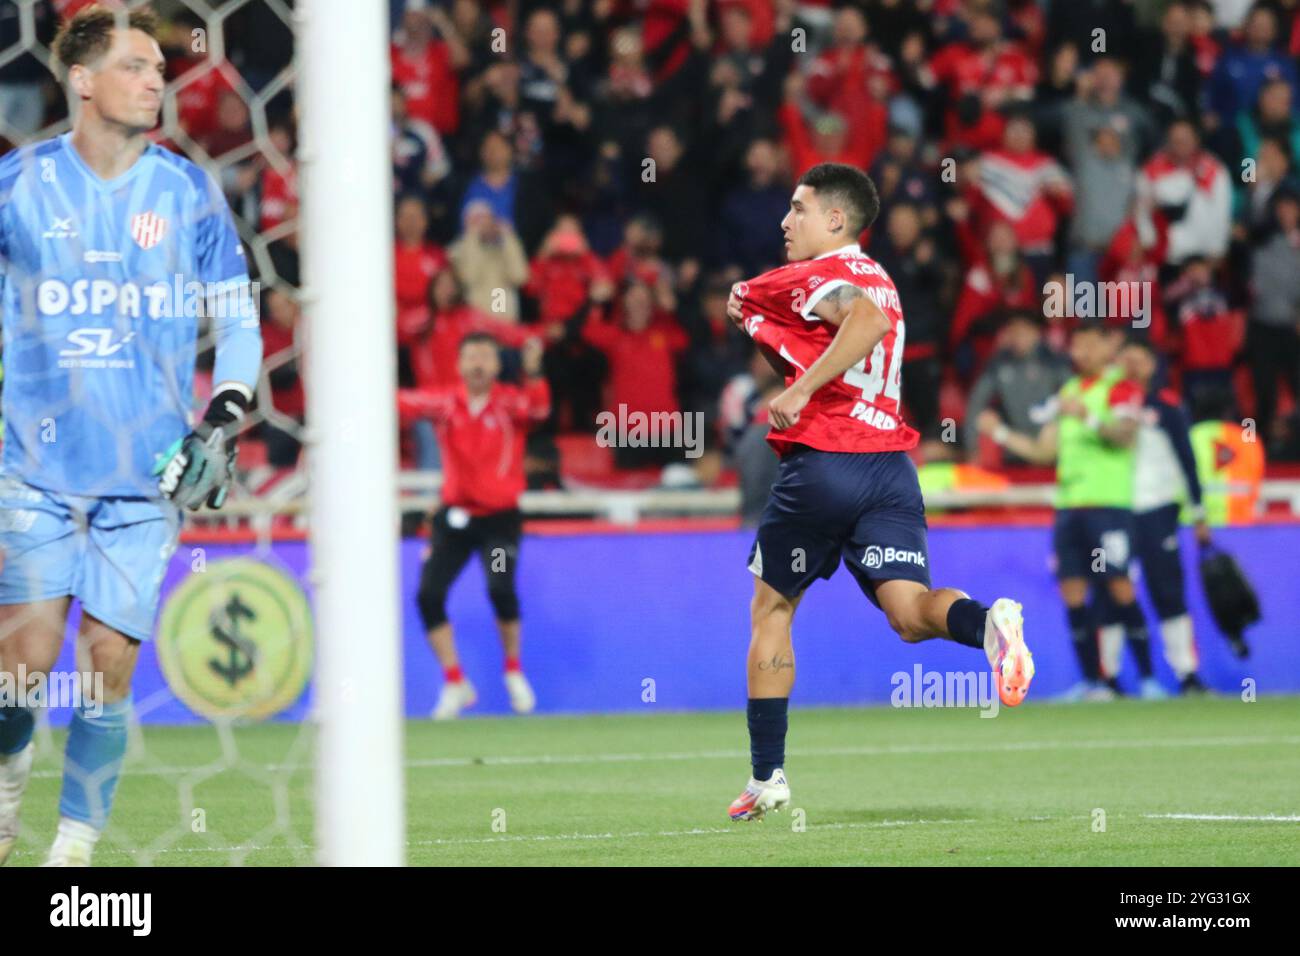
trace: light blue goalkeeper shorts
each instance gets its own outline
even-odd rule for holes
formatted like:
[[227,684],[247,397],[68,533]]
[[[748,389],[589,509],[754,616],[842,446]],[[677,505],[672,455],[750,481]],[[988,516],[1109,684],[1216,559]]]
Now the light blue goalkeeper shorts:
[[169,501],[139,498],[103,498],[67,495],[36,488],[8,475],[0,476],[0,604],[9,605],[72,596],[80,601],[84,612],[126,635],[141,641],[152,638],[164,573],[178,542],[180,513]]

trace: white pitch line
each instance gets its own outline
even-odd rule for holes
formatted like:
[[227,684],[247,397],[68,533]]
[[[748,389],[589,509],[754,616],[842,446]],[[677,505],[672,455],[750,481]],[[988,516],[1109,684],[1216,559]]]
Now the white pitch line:
[[[524,843],[601,841],[620,839],[673,838],[739,834],[753,828],[737,824],[727,827],[701,827],[679,830],[520,835],[506,835],[482,838],[441,838],[405,842],[406,848]],[[153,851],[101,845],[97,850],[97,856],[155,857],[176,854],[188,855],[209,853],[220,854],[263,852],[279,850],[310,851],[318,849],[313,843],[262,845],[247,844],[221,847],[169,847]],[[989,822],[974,818],[938,818],[934,819],[906,819],[851,823],[807,824],[808,831],[875,830],[916,826],[955,825]],[[1148,814],[1141,814],[1143,819],[1207,821],[1300,822],[1300,815]],[[1010,822],[1039,822],[1075,819],[1089,819],[1089,815],[1071,815],[1051,816],[1036,815],[1017,819]],[[36,853],[19,850],[13,857],[19,859]],[[1123,819],[1124,813],[1111,815]]]
[[[1151,749],[1214,746],[1253,746],[1273,744],[1300,744],[1300,736],[1242,737],[1189,738],[1160,740],[1142,739],[1116,739],[1029,741],[976,745],[948,744],[893,745],[800,749],[796,757],[858,757],[942,754],[1003,753],[1067,750]],[[737,749],[647,753],[548,754],[469,757],[409,758],[403,764],[408,768],[418,769],[484,766],[519,766],[665,762],[749,758],[749,752]],[[212,770],[212,762],[191,767],[124,767],[123,776],[179,776],[202,770]],[[312,764],[271,764],[252,764],[263,772],[292,772],[311,769]],[[32,778],[61,777],[61,770],[47,769],[32,772]]]
[[[799,749],[795,757],[853,757],[1016,752],[1088,749],[1139,749],[1272,744],[1300,744],[1300,736],[1268,737],[1238,737],[1191,738],[1162,740],[1136,740],[1122,739],[1100,740],[1030,741],[977,745],[944,744],[934,745],[888,745],[853,747]],[[680,752],[503,756],[495,757],[415,758],[406,761],[406,766],[413,768],[457,767],[481,765],[511,766],[530,765],[673,761],[705,759],[735,759],[749,756],[748,751],[734,750]]]
[[1258,815],[1210,814],[1178,813],[1166,813],[1164,814],[1144,814],[1144,819],[1157,819],[1199,821],[1260,822],[1300,822],[1300,815],[1278,815],[1274,814]]
[[[568,842],[621,839],[668,838],[738,834],[748,829],[744,825],[736,824],[730,827],[713,827],[678,830],[522,835],[506,835],[483,838],[441,838],[406,842],[407,848],[420,847],[544,842]],[[97,847],[96,856],[159,856],[170,854],[227,853],[279,850],[307,851],[316,849],[315,844],[300,843],[262,846],[240,845],[225,847],[169,847],[154,851],[105,846]],[[807,830],[870,830],[913,826],[967,824],[981,822],[975,818],[941,819],[907,819],[852,823],[808,824]],[[26,855],[17,851],[14,857]]]

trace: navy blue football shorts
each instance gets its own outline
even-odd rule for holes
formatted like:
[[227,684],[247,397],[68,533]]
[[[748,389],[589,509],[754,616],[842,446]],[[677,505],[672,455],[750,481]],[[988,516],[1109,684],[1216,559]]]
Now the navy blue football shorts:
[[1057,510],[1055,517],[1053,542],[1057,579],[1086,578],[1092,579],[1127,576],[1133,555],[1133,514],[1130,510],[1111,507],[1081,507]]
[[749,561],[749,570],[787,598],[796,597],[818,578],[831,578],[842,558],[864,593],[876,605],[875,586],[881,582],[902,579],[930,585],[925,508],[915,467],[904,452],[836,453],[798,446],[783,457],[766,508],[761,515]]

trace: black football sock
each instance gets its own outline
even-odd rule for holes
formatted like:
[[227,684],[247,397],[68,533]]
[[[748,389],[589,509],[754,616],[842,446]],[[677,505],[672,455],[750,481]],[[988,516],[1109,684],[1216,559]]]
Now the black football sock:
[[1070,637],[1083,675],[1086,680],[1094,682],[1100,678],[1100,667],[1099,650],[1092,629],[1088,606],[1084,606],[1067,608],[1067,618]]
[[947,614],[947,631],[951,639],[960,644],[983,649],[986,616],[989,609],[975,600],[968,598],[960,598],[952,604]]
[[749,698],[747,706],[748,726],[751,744],[751,755],[754,779],[767,781],[775,769],[783,767],[785,758],[785,741],[788,725],[788,698]]
[[1153,671],[1149,635],[1143,613],[1138,603],[1135,601],[1129,605],[1119,607],[1119,618],[1125,629],[1128,646],[1132,649],[1138,666],[1140,676],[1145,679],[1153,676]]

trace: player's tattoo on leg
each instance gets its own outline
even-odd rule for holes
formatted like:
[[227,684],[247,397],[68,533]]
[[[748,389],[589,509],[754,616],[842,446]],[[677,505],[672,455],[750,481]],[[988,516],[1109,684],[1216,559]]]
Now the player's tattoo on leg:
[[779,654],[774,654],[771,659],[758,662],[757,666],[759,670],[764,670],[779,671],[785,669],[793,669],[794,663],[792,659],[786,658]]

